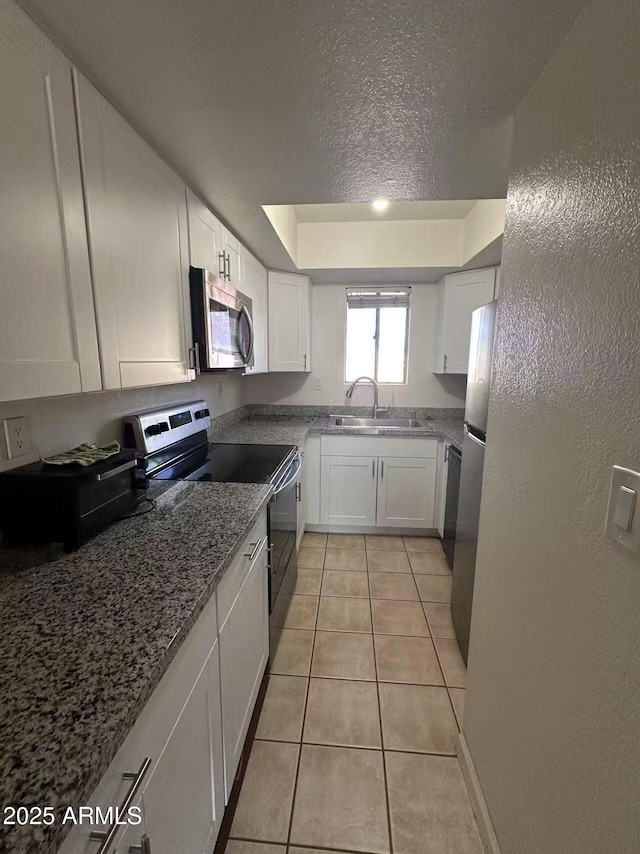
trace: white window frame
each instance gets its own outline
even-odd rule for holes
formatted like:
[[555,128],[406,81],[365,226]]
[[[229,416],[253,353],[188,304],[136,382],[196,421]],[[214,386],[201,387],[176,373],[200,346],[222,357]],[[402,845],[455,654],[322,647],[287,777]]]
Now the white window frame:
[[[343,367],[344,385],[350,386],[352,381],[346,379],[347,357],[348,323],[349,303],[349,294],[355,292],[372,293],[395,293],[408,295],[407,302],[404,348],[403,371],[403,380],[394,382],[382,382],[378,380],[379,356],[379,341],[380,311],[383,306],[376,306],[376,320],[374,336],[375,343],[374,354],[374,367],[373,378],[380,385],[390,386],[395,385],[404,385],[408,384],[409,362],[409,342],[411,307],[411,287],[407,286],[403,287],[372,287],[363,286],[347,288],[345,292],[346,297],[345,304],[345,323],[344,352]],[[355,308],[350,310],[359,310]]]

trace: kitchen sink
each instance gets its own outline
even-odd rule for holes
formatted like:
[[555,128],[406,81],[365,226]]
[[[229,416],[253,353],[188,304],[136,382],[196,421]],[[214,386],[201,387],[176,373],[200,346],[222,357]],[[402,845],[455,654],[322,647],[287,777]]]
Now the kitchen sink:
[[417,419],[407,418],[364,418],[352,416],[332,416],[330,419],[330,425],[339,427],[366,428],[402,429],[411,428],[425,428],[429,426],[426,422]]

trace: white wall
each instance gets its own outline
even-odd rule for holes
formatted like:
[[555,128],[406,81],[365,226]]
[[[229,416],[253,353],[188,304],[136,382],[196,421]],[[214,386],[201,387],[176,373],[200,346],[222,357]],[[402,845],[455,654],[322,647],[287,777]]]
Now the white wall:
[[298,268],[303,269],[341,268],[454,267],[463,265],[464,220],[389,220],[354,222],[303,222],[298,224]]
[[516,114],[488,434],[470,650],[464,730],[503,854],[631,854],[640,851],[640,557],[621,550],[605,536],[605,521],[613,464],[640,470],[640,299],[638,286],[640,185],[638,82],[640,74],[640,4],[635,0],[592,0]]
[[[315,405],[344,405],[348,403],[345,399],[344,367],[346,306],[345,285],[312,285],[312,374],[273,374],[247,378],[246,400],[251,403],[277,403]],[[436,310],[436,285],[412,285],[408,384],[380,387],[380,405],[419,407],[463,407],[466,385],[464,377],[437,377],[431,373],[432,368]],[[370,405],[372,398],[371,388],[357,388],[351,401],[352,405]],[[322,390],[315,390],[312,383],[317,378],[322,383]]]
[[[36,455],[48,455],[66,450],[85,442],[103,444],[115,439],[121,439],[121,419],[126,414],[172,403],[205,398],[214,417],[243,405],[243,378],[225,374],[213,376],[202,376],[192,383],[41,399],[18,402],[0,403],[0,419],[27,414]],[[0,440],[0,470],[11,465],[20,465],[31,460],[21,459],[7,463],[3,456],[4,443]],[[217,393],[221,383],[222,394]]]

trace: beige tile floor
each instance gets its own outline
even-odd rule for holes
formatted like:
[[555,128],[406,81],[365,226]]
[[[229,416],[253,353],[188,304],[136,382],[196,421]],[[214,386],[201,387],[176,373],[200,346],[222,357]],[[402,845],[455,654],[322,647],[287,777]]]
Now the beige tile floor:
[[482,854],[482,848],[455,754],[464,705],[466,670],[458,648],[450,618],[451,577],[438,539],[313,533],[304,535],[297,575],[286,576],[271,619],[281,633],[274,632],[268,688],[229,840],[226,854],[315,854],[315,850],[377,854]]

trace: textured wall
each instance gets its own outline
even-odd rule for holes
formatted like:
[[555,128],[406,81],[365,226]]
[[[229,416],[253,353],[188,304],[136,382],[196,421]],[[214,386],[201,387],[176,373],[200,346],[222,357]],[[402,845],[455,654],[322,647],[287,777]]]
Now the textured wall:
[[467,699],[464,729],[504,854],[629,854],[640,848],[640,559],[619,551],[603,534],[612,464],[640,468],[640,232],[640,115],[638,89],[640,73],[640,6],[636,0],[596,0],[588,5],[516,115],[495,368],[489,424]]
[[[231,374],[200,376],[196,382],[162,386],[12,402],[0,402],[0,420],[27,414],[35,453],[41,455],[48,455],[66,450],[83,442],[107,443],[121,437],[122,418],[125,414],[200,398],[206,399],[213,416],[219,416],[244,404],[245,379]],[[2,442],[0,440],[0,470],[13,465],[4,459]],[[218,383],[222,383],[222,394],[219,393]],[[18,460],[17,465],[31,460]]]

